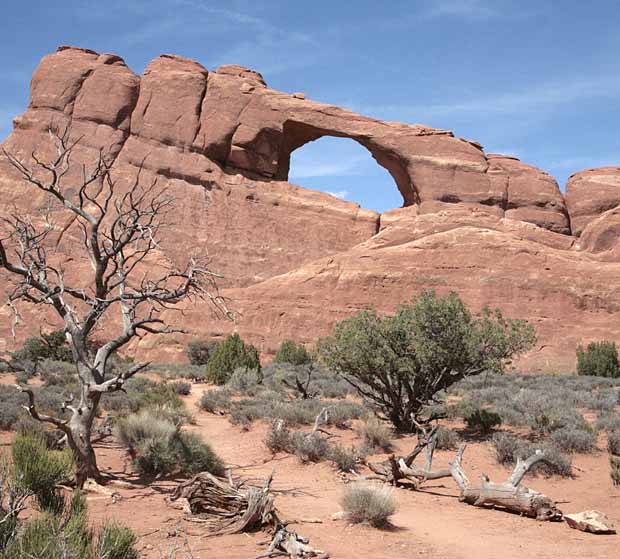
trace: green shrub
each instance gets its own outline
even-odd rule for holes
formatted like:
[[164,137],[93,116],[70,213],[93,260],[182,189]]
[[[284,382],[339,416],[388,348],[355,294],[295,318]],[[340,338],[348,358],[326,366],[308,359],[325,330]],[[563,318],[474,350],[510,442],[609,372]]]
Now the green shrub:
[[209,359],[207,366],[207,379],[214,384],[224,384],[231,376],[236,368],[243,368],[261,370],[259,355],[257,350],[254,346],[245,344],[238,334],[231,334],[225,341],[218,345],[212,356]]
[[35,435],[17,435],[11,447],[14,468],[20,485],[34,495],[41,510],[59,513],[64,506],[64,500],[57,486],[61,483],[72,479],[74,464],[70,450],[60,451],[52,451],[48,449],[44,439]]
[[[535,452],[539,445],[535,446],[525,440],[508,433],[500,432],[493,435],[492,441],[495,448],[497,461],[503,465],[514,465],[519,457],[525,459]],[[559,475],[563,477],[570,477],[572,474],[572,460],[566,456],[554,445],[543,444],[541,450],[545,451],[545,461],[537,463],[530,471],[534,473],[542,473],[545,475]]]
[[273,360],[274,363],[288,363],[294,365],[302,365],[311,363],[312,359],[310,355],[302,344],[297,344],[291,340],[284,340],[282,343]]
[[230,392],[220,389],[216,389],[214,390],[208,390],[203,393],[198,403],[198,407],[204,411],[211,413],[221,412],[230,408],[231,404]]
[[263,378],[261,372],[257,369],[242,367],[240,367],[235,369],[226,383],[226,388],[235,393],[252,396],[256,394],[262,384]]
[[582,346],[577,347],[577,371],[578,375],[596,376],[616,378],[620,376],[620,363],[615,342],[607,341],[591,342],[584,351]]
[[590,453],[596,448],[596,435],[594,431],[569,427],[565,427],[556,431],[551,435],[551,439],[556,446],[563,451],[571,453]]
[[198,434],[181,432],[179,438],[180,455],[183,473],[190,474],[195,474],[201,472],[209,472],[215,475],[223,475],[225,471],[225,466],[222,460],[213,450],[210,445],[201,440]]
[[501,425],[501,418],[497,413],[484,409],[477,409],[465,417],[465,422],[468,429],[484,435],[488,434],[494,430],[497,427]]
[[612,431],[608,433],[608,437],[607,448],[609,453],[620,457],[620,431]]
[[341,502],[342,508],[351,522],[358,523],[367,523],[375,527],[382,527],[388,524],[390,517],[397,511],[397,506],[392,489],[384,485],[378,487],[358,482],[346,486]]
[[95,551],[93,559],[138,559],[139,555],[135,547],[137,542],[137,538],[133,531],[114,522],[107,522],[100,531],[96,542]]
[[452,450],[457,448],[459,444],[460,439],[457,433],[452,429],[447,428],[443,426],[440,426],[437,432],[437,449],[442,450]]
[[43,334],[38,337],[32,337],[25,340],[23,347],[12,354],[13,360],[21,361],[26,360],[34,363],[38,363],[46,359],[68,362],[73,362],[73,356],[65,335],[63,331],[55,331],[48,334]]
[[610,468],[610,475],[612,482],[613,486],[616,487],[620,486],[620,456],[609,454]]
[[375,451],[380,450],[386,452],[390,451],[392,447],[391,439],[392,435],[392,430],[383,422],[374,416],[371,416],[360,428],[360,435],[362,436],[364,444],[369,450]]
[[22,406],[26,403],[27,399],[25,395],[12,386],[0,385],[0,430],[11,430],[20,418],[27,415]]
[[218,342],[198,339],[190,341],[187,347],[186,353],[191,365],[202,366],[207,365],[210,357],[217,348]]
[[340,471],[347,472],[354,471],[361,455],[355,447],[348,448],[342,445],[338,444],[336,445],[332,445],[328,453],[329,458]]
[[178,395],[183,396],[187,396],[191,393],[192,385],[188,382],[181,381],[177,381],[169,384],[169,385]]
[[311,462],[319,462],[324,460],[329,456],[330,446],[328,441],[321,437],[316,435],[310,435],[300,432],[293,432],[291,435],[291,443],[294,454],[304,463]]
[[201,442],[197,436],[183,432],[179,424],[164,416],[155,414],[151,411],[143,411],[138,414],[131,415],[117,422],[115,432],[120,443],[127,447],[136,467],[142,474],[151,475],[159,475],[177,473],[194,473],[198,471],[208,471],[216,475],[222,474],[224,469],[223,464],[206,443]]
[[274,454],[281,452],[292,453],[293,445],[291,436],[291,432],[284,422],[281,420],[275,420],[272,424],[265,437],[265,446]]

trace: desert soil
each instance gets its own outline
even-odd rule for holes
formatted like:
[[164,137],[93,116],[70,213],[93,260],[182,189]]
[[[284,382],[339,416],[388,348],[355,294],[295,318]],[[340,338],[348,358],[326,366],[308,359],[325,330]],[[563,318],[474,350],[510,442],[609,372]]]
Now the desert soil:
[[[332,514],[340,510],[338,502],[344,487],[343,478],[327,463],[303,465],[294,457],[285,455],[272,456],[263,443],[267,424],[255,424],[247,431],[230,424],[227,418],[201,412],[195,405],[206,388],[196,384],[186,400],[196,419],[196,424],[188,427],[207,440],[238,476],[259,480],[276,470],[273,487],[277,492],[276,504],[283,518],[300,521],[290,526],[309,539],[312,546],[329,552],[331,557],[345,559],[399,559],[405,557],[432,557],[436,559],[471,559],[578,558],[617,559],[620,549],[620,535],[591,535],[568,528],[565,523],[546,523],[500,511],[477,508],[460,503],[456,486],[451,479],[429,482],[422,491],[394,490],[400,508],[393,518],[393,528],[382,530],[331,519]],[[165,500],[177,482],[169,479],[146,484],[135,475],[123,449],[110,440],[98,445],[99,462],[103,470],[119,477],[127,484],[107,486],[118,495],[88,493],[90,515],[96,523],[110,517],[130,526],[140,537],[139,547],[144,558],[209,559],[249,559],[265,550],[257,544],[268,539],[268,534],[258,533],[206,538],[202,526],[185,520],[183,512],[170,506]],[[600,451],[593,455],[578,455],[574,457],[575,477],[571,479],[527,477],[525,484],[554,498],[566,514],[595,508],[604,512],[620,527],[620,493],[613,490],[610,484],[607,453]],[[510,471],[496,464],[490,443],[479,442],[468,445],[463,464],[471,480],[486,472],[492,479],[504,480]],[[360,444],[355,430],[334,430],[343,444]],[[395,447],[404,454],[415,445],[413,436],[395,440]],[[455,452],[436,451],[436,467],[445,466]],[[0,442],[8,444],[9,434],[3,432]],[[602,439],[598,447],[605,448]]]

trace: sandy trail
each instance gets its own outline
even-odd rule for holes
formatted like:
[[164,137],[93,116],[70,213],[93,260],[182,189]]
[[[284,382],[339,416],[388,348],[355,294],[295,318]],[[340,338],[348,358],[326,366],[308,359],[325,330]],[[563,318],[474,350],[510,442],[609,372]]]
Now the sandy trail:
[[[307,523],[295,525],[295,529],[310,539],[312,545],[329,552],[332,558],[353,559],[365,558],[398,559],[405,557],[432,557],[436,559],[472,559],[577,558],[617,559],[620,548],[620,536],[595,536],[569,529],[565,523],[543,523],[504,512],[475,508],[458,502],[456,486],[451,479],[430,482],[424,491],[395,490],[400,509],[393,519],[394,529],[380,530],[329,519],[339,508],[338,502],[344,486],[342,479],[328,463],[301,465],[295,457],[280,455],[273,458],[262,442],[268,426],[257,422],[248,432],[230,424],[227,418],[200,412],[195,405],[206,388],[195,384],[192,394],[185,399],[195,415],[196,424],[188,428],[200,434],[233,469],[237,475],[256,479],[263,478],[275,469],[274,490],[281,492],[275,501],[283,519],[321,519],[321,524]],[[147,558],[169,557],[168,552],[176,546],[180,549],[176,559],[249,559],[263,550],[256,543],[267,539],[264,533],[205,538],[200,525],[183,521],[183,513],[167,505],[165,498],[175,485],[174,481],[158,481],[147,486],[133,475],[125,454],[114,442],[99,445],[98,454],[101,467],[132,483],[131,487],[112,487],[122,498],[116,502],[106,495],[90,494],[88,498],[93,519],[114,518],[130,526],[141,536],[140,547]],[[602,451],[591,456],[575,456],[576,477],[572,479],[529,477],[525,483],[560,502],[563,512],[576,512],[593,508],[603,511],[620,527],[620,492],[613,491],[609,478],[607,455]],[[495,463],[489,443],[478,443],[468,446],[463,464],[470,478],[475,480],[483,471],[493,479],[505,479],[509,472]],[[360,443],[354,430],[338,431],[342,443]],[[453,452],[437,451],[435,463],[439,468],[454,456]],[[396,440],[396,446],[403,452],[415,445],[413,436]]]

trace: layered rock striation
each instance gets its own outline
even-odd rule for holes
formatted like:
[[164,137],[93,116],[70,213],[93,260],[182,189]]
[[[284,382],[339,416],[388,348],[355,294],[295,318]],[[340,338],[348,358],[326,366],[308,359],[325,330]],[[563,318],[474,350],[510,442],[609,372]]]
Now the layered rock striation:
[[[130,185],[140,169],[143,181],[155,181],[177,200],[172,222],[164,236],[159,257],[173,262],[198,249],[209,254],[212,268],[224,276],[221,284],[238,314],[237,322],[205,321],[204,307],[191,308],[183,320],[200,336],[220,336],[235,328],[269,353],[287,336],[309,343],[329,331],[333,322],[370,304],[387,312],[420,289],[457,290],[473,307],[500,306],[509,314],[530,320],[538,327],[539,345],[522,363],[528,370],[573,371],[575,345],[593,339],[618,338],[620,301],[613,288],[620,279],[620,168],[591,169],[572,176],[564,198],[555,180],[545,172],[509,156],[486,154],[478,143],[455,137],[451,131],[372,119],[338,107],[270,89],[259,73],[232,64],[210,71],[193,60],[165,54],[151,62],[139,78],[118,56],[65,46],[43,59],[32,78],[30,102],[25,114],[15,119],[13,131],[2,147],[25,161],[34,151],[44,157],[51,154],[50,125],[67,131],[71,141],[80,140],[73,159],[76,166],[92,164],[102,149],[114,159],[113,174],[120,184]],[[292,152],[324,135],[356,140],[390,173],[403,198],[403,208],[381,214],[287,182]],[[24,184],[4,158],[0,156],[0,213],[14,207],[33,213],[46,204],[45,196]],[[169,360],[181,355],[185,337],[143,342],[138,350]],[[19,343],[11,339],[7,308],[0,309],[0,349]],[[58,250],[71,255],[70,236]]]

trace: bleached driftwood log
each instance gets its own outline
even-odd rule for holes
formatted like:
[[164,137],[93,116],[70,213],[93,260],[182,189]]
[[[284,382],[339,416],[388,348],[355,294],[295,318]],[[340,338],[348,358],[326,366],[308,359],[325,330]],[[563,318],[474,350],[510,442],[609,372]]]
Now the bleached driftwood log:
[[466,446],[462,445],[459,449],[456,458],[451,463],[451,474],[461,491],[460,500],[475,506],[488,506],[499,507],[535,518],[539,520],[562,520],[562,513],[556,506],[555,502],[543,494],[520,485],[524,476],[534,464],[545,459],[544,453],[540,450],[526,460],[519,459],[509,479],[503,483],[493,483],[486,475],[482,474],[480,485],[475,485],[470,482],[461,467],[462,459]]
[[235,483],[230,475],[227,481],[217,477],[207,472],[202,472],[185,482],[178,485],[171,497],[171,501],[185,499],[192,514],[197,516],[197,519],[207,525],[209,535],[231,534],[264,527],[276,527],[279,523],[273,497],[269,492],[272,480],[273,474],[266,480],[262,487],[246,486],[244,482]]
[[330,555],[325,552],[311,547],[307,538],[300,536],[295,532],[289,530],[285,524],[279,524],[275,531],[266,553],[258,555],[256,559],[269,558],[283,556],[289,557],[292,559],[300,559],[314,557],[318,557],[322,559],[328,559]]
[[[432,466],[433,455],[437,444],[438,426],[434,426],[428,433],[424,433],[419,436],[416,446],[411,453],[404,457],[390,456],[386,461],[379,463],[367,463],[367,466],[374,472],[373,476],[367,477],[377,479],[396,485],[402,480],[406,479],[412,483],[416,489],[423,481],[451,477],[451,471],[447,469],[443,470],[433,471]],[[414,464],[415,458],[425,449],[425,463],[423,467],[419,467]]]

